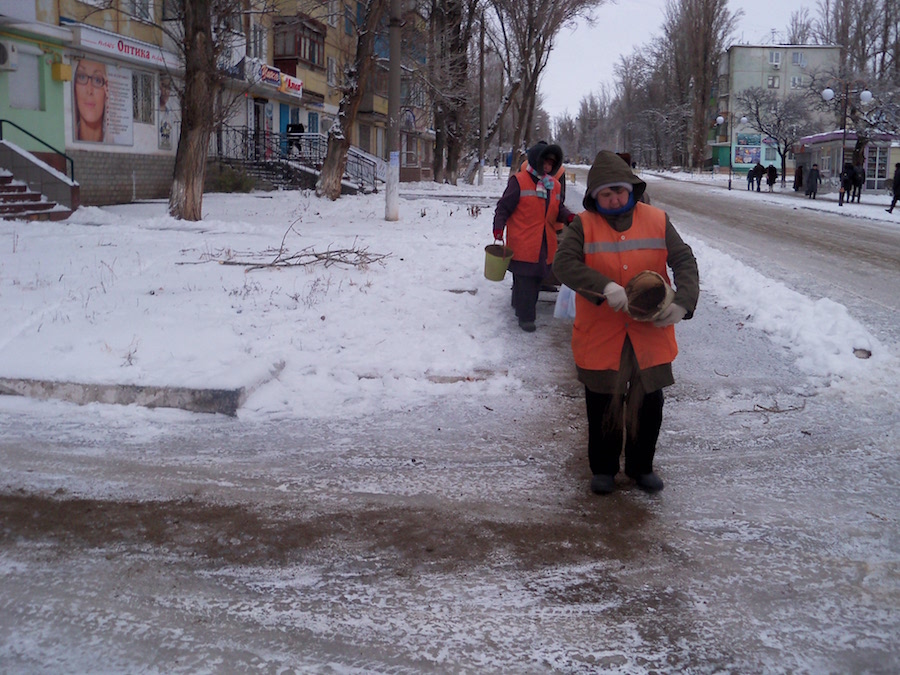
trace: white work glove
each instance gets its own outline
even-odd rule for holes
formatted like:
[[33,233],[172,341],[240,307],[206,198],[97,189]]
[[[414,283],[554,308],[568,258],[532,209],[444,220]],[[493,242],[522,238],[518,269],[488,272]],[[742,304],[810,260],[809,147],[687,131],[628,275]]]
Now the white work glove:
[[603,288],[603,293],[610,308],[616,311],[627,311],[627,296],[624,288],[620,285],[614,282],[610,282]]
[[653,322],[653,325],[658,328],[666,327],[677,323],[682,320],[687,313],[687,310],[678,304],[672,303],[665,309],[661,313]]

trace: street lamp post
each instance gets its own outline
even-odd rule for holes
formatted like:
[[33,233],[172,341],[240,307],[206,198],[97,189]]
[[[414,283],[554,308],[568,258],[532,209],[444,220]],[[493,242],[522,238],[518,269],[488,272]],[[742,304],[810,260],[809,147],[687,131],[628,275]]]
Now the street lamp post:
[[[733,168],[734,136],[733,124],[736,114],[728,112],[730,118],[728,130],[729,134],[729,167],[728,190],[732,189]],[[716,123],[720,126],[726,121],[724,116],[720,115],[716,119]],[[748,120],[746,116],[742,116],[740,119],[741,124],[746,124]]]
[[[858,80],[846,80],[835,78],[835,82],[841,85],[843,89],[841,101],[841,116],[842,138],[840,157],[840,166],[839,179],[840,183],[839,194],[839,206],[843,206],[845,194],[843,176],[845,160],[845,150],[847,131],[846,121],[848,104],[850,94],[859,94],[860,103],[864,105],[869,103],[873,97],[872,93],[866,87],[865,82]],[[820,93],[824,101],[832,101],[836,95],[832,87],[828,87]],[[863,87],[859,88],[851,90],[851,86]]]

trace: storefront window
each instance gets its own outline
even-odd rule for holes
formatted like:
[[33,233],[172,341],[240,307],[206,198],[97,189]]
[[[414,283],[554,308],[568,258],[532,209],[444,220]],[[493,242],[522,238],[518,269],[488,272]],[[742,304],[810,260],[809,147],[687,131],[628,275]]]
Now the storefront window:
[[889,148],[870,144],[868,147],[868,154],[866,166],[866,189],[874,189],[879,190],[885,188],[888,175],[888,162]]
[[132,72],[132,81],[133,115],[134,121],[144,123],[153,124],[153,103],[154,79],[150,74],[137,72]]

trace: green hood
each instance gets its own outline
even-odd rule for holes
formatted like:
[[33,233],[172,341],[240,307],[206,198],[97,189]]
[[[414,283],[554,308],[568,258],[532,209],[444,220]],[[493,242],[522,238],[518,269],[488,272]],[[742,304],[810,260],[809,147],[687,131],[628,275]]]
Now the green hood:
[[614,152],[603,150],[597,154],[589,171],[583,204],[584,208],[589,211],[597,212],[595,200],[591,195],[594,190],[603,185],[614,183],[630,183],[633,187],[635,202],[639,201],[646,189],[646,183],[635,175],[630,166]]

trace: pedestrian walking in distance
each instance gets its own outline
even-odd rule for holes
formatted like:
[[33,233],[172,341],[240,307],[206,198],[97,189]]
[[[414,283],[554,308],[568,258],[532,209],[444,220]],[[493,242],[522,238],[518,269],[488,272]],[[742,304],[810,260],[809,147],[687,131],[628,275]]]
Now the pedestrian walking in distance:
[[778,176],[777,170],[773,164],[770,164],[766,170],[766,179],[768,190],[768,192],[774,192],[774,186],[777,180]]
[[892,181],[892,191],[893,195],[890,207],[886,211],[891,214],[900,196],[900,163],[895,164],[895,165],[895,170]]
[[817,194],[818,186],[821,181],[821,175],[819,169],[818,164],[814,163],[807,177],[807,187],[805,193],[808,198],[815,199]]

